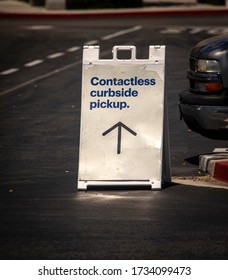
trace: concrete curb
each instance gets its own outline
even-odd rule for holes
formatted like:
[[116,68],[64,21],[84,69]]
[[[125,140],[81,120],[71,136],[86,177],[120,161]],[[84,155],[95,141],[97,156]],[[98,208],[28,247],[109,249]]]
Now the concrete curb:
[[226,183],[228,183],[228,153],[211,153],[213,154],[204,155],[200,156],[199,167],[202,171],[208,174],[216,180]]
[[61,19],[89,18],[96,17],[120,17],[133,16],[137,17],[144,16],[150,17],[151,16],[180,16],[209,15],[213,14],[214,15],[224,14],[228,14],[228,10],[217,11],[205,10],[201,10],[199,11],[160,11],[142,12],[138,11],[134,12],[127,12],[115,13],[111,12],[101,13],[89,13],[91,12],[85,13],[68,13],[70,14],[64,13],[44,13],[40,14],[36,13],[0,13],[0,18],[26,18],[47,19],[47,18],[54,19],[56,18]]
[[228,160],[226,159],[222,159],[224,160],[213,160],[209,162],[208,168],[208,172],[213,178],[222,182],[228,183]]
[[222,7],[211,6],[205,5],[207,6],[183,7],[173,7],[151,8],[129,9],[120,9],[112,10],[108,9],[100,10],[67,10],[55,11],[57,10],[50,11],[43,8],[37,8],[31,7],[31,10],[21,11],[13,10],[2,10],[0,5],[0,18],[21,18],[52,19],[58,18],[59,19],[85,18],[98,17],[120,17],[133,16],[137,17],[141,16],[145,16],[149,17],[154,16],[179,16],[210,15],[219,15],[228,14],[228,8]]

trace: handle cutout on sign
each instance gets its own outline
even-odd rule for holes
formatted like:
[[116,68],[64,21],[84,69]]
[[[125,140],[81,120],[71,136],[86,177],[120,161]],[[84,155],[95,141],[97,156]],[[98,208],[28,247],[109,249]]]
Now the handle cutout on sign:
[[113,60],[135,60],[136,58],[136,47],[134,46],[114,46],[113,49]]

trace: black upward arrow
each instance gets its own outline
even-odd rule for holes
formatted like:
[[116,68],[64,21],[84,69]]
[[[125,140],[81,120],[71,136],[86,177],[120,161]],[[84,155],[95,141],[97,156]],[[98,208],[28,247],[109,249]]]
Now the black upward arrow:
[[121,142],[122,132],[122,128],[126,129],[129,132],[135,136],[138,134],[132,130],[124,124],[121,122],[119,122],[117,123],[110,128],[101,134],[104,136],[105,136],[110,132],[116,128],[118,128],[118,132],[117,147],[117,154],[120,154],[121,152]]

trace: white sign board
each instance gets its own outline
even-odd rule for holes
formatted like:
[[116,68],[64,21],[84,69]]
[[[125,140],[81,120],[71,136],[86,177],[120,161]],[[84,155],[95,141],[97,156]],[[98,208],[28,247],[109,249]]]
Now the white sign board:
[[[160,189],[162,181],[163,158],[164,108],[165,46],[149,46],[149,59],[136,59],[136,48],[133,46],[117,46],[113,47],[113,59],[99,59],[99,46],[85,46],[83,55],[81,122],[79,158],[78,189],[86,189],[88,185],[100,185],[104,186],[123,185],[150,185],[152,189]],[[131,51],[131,59],[118,59],[118,52],[125,50]]]

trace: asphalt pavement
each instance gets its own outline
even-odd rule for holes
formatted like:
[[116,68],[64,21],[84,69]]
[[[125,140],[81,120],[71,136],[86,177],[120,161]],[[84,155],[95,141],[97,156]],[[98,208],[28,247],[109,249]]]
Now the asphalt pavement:
[[12,187],[6,186],[1,186],[0,206],[0,230],[1,234],[0,245],[0,259],[55,260],[72,259],[93,260],[110,259],[114,260],[121,259],[163,260],[180,259],[184,260],[193,259],[207,259],[216,260],[227,259],[228,255],[227,241],[228,237],[227,211],[228,194],[227,190],[208,188],[201,188],[178,185],[173,185],[160,191],[132,190],[75,192],[72,188],[72,181],[66,178],[59,177],[55,184],[50,180],[27,182],[19,182]]

